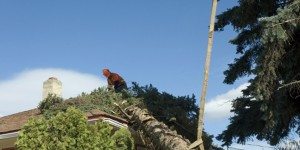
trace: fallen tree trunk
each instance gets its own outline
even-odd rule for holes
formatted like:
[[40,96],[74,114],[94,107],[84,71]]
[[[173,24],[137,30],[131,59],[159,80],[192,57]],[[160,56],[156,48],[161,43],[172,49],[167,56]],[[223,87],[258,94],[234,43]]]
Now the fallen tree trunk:
[[143,131],[152,141],[152,142],[156,147],[157,149],[168,150],[188,150],[190,143],[189,141],[176,133],[176,131],[173,131],[168,128],[168,126],[163,123],[158,121],[151,115],[149,113],[147,110],[138,108],[139,107],[134,107],[130,107],[125,110],[127,114],[131,116],[130,120],[138,124],[138,125]]

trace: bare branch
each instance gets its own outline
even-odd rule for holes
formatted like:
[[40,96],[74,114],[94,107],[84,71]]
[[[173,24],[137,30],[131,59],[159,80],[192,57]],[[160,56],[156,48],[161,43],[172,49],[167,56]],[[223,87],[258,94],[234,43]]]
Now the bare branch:
[[291,86],[298,85],[299,84],[300,86],[300,81],[293,81],[295,82],[291,82],[287,84],[285,84],[279,87],[277,90],[282,90],[280,89],[286,88]]
[[115,106],[127,117],[127,119],[131,120],[129,119],[133,118],[125,112],[117,103],[114,103]]

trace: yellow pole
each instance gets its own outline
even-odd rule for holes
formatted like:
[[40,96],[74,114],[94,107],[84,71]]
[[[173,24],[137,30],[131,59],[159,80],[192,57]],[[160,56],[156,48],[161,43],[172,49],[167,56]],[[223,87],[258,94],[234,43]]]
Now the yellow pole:
[[[211,58],[211,54],[213,42],[214,28],[216,12],[217,4],[217,0],[212,0],[212,7],[211,11],[210,24],[208,38],[208,42],[206,58],[204,72],[204,78],[203,80],[201,93],[200,102],[199,115],[198,122],[197,139],[198,141],[202,141],[202,134],[204,123],[204,116],[205,100],[208,82],[209,70],[210,62]],[[204,150],[203,141],[201,145],[200,143],[200,150]]]

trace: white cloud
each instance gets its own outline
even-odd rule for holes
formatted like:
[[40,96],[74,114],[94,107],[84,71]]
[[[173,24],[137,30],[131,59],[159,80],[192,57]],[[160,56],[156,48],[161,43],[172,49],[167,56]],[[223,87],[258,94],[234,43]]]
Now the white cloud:
[[247,83],[245,83],[236,88],[229,91],[223,94],[218,95],[215,97],[207,101],[205,108],[205,119],[208,120],[212,121],[215,120],[219,120],[224,119],[230,117],[231,113],[230,111],[231,109],[232,104],[232,100],[243,95],[241,91],[246,88],[249,84]]
[[96,88],[101,86],[105,86],[106,81],[98,76],[90,74],[83,73],[75,71],[63,69],[50,68],[48,69],[39,69],[29,70],[22,72],[18,74],[12,78],[7,80],[0,80],[0,115],[6,115],[30,109],[35,108],[42,99],[42,90],[43,82],[52,76],[57,77],[61,81],[63,85],[63,89],[62,93],[64,98],[74,97],[78,95],[82,92],[89,92]]

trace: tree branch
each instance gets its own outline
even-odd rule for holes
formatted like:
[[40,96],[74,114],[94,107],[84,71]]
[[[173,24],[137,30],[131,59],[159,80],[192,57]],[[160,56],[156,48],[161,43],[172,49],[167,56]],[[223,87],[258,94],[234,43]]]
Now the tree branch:
[[114,103],[115,106],[127,117],[127,119],[131,120],[129,119],[133,118],[125,112],[117,103]]
[[278,25],[280,25],[290,22],[298,20],[300,20],[300,16],[299,18],[296,18],[290,19],[280,23],[274,24],[271,26],[272,28]]
[[283,85],[278,88],[277,90],[280,90],[284,88],[288,88],[287,87],[295,85],[300,84],[300,80],[298,81],[291,82],[287,84],[285,84]]

